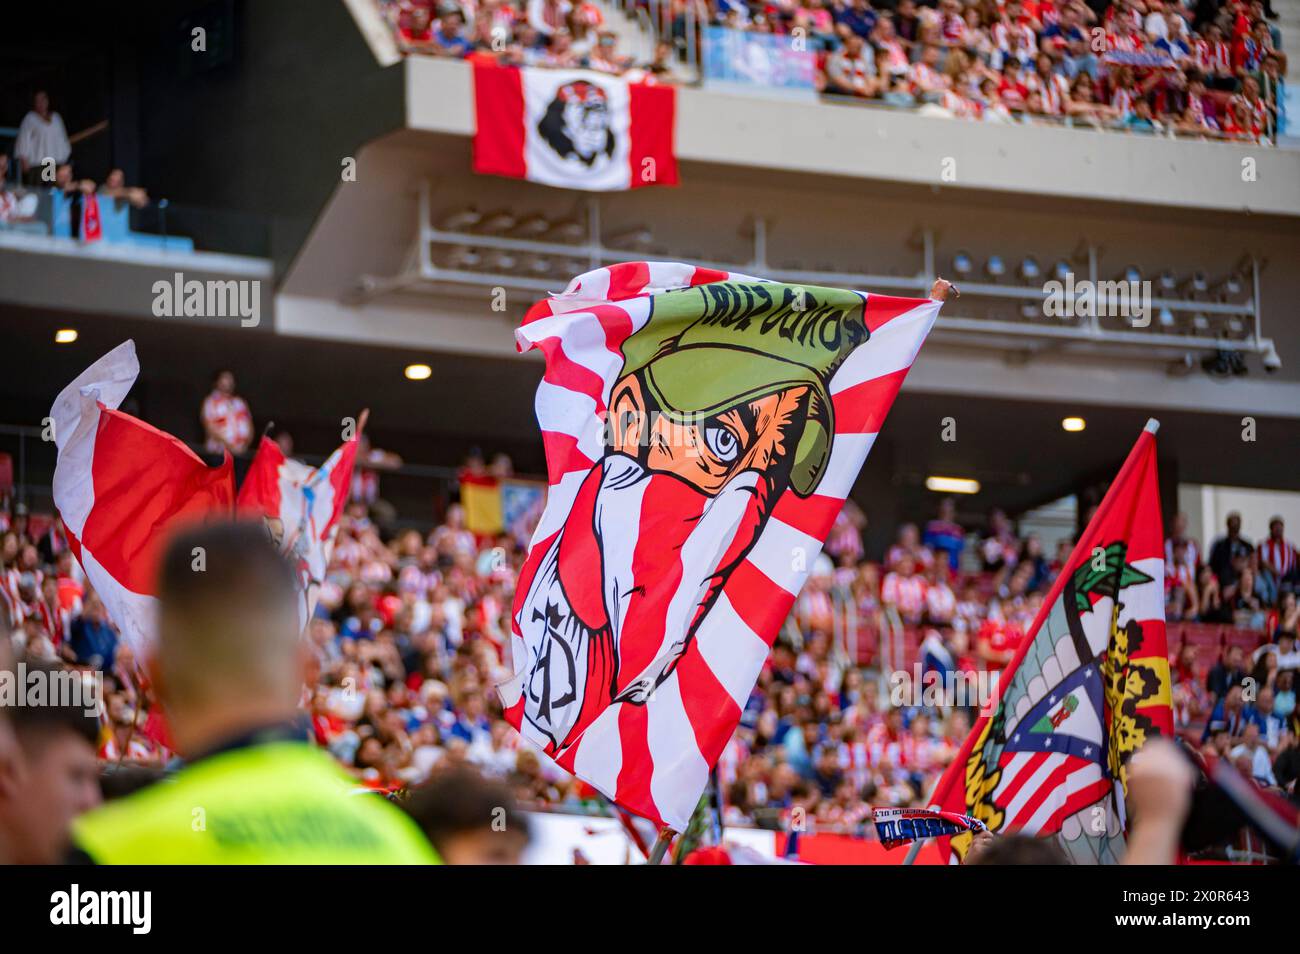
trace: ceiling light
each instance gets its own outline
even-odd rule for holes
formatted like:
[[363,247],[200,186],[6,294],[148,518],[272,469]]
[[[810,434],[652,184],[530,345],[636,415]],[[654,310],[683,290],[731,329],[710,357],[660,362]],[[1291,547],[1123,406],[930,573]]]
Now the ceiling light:
[[988,258],[985,265],[985,271],[991,277],[996,279],[1004,275],[1006,271],[1006,267],[1003,260],[1000,256],[994,255]]
[[928,476],[925,482],[926,488],[931,491],[945,493],[974,494],[979,493],[980,485],[976,479],[939,476]]
[[417,381],[425,380],[431,377],[432,371],[430,365],[419,363],[407,365],[404,371],[404,375],[408,380]]
[[955,273],[959,276],[969,275],[973,267],[972,261],[968,253],[959,251],[954,257],[952,265]]
[[70,344],[75,342],[79,337],[77,329],[65,328],[56,331],[54,338],[55,344]]
[[1080,432],[1084,430],[1086,426],[1086,422],[1082,417],[1074,416],[1064,418],[1061,422],[1061,427],[1068,432]]

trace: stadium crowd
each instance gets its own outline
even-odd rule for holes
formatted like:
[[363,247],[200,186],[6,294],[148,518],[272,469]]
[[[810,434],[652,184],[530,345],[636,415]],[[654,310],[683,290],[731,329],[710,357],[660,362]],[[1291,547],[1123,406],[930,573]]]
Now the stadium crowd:
[[[1005,514],[995,509],[978,530],[957,523],[954,501],[946,498],[924,528],[905,524],[882,559],[868,560],[863,548],[864,517],[851,503],[839,519],[765,666],[716,773],[726,823],[783,826],[795,811],[827,830],[865,830],[871,806],[919,806],[962,744],[979,704],[937,704],[910,691],[916,665],[962,672],[999,671],[1009,663],[1071,549],[1067,539],[1049,556],[1033,533],[1020,537]],[[431,532],[387,530],[376,522],[378,478],[359,469],[318,605],[306,633],[313,675],[301,701],[316,739],[365,787],[390,793],[421,783],[445,769],[473,768],[508,785],[522,804],[594,809],[600,796],[520,740],[503,719],[494,686],[508,676],[509,612],[531,527],[521,524],[488,534],[471,531],[464,506],[452,504]],[[1170,653],[1178,727],[1193,744],[1228,758],[1256,779],[1294,791],[1296,747],[1297,555],[1278,518],[1258,547],[1246,540],[1236,514],[1205,552],[1187,533],[1185,517],[1175,518],[1167,547],[1168,614],[1171,621]],[[81,575],[60,522],[9,503],[0,509],[0,595],[20,653],[106,674],[99,757],[106,762],[161,766],[172,760],[166,726],[146,678]],[[1210,628],[1217,659],[1197,659],[1199,645],[1174,635],[1179,625]],[[887,658],[883,637],[896,629],[908,634],[905,658]],[[509,475],[509,461],[499,456],[489,471]],[[483,475],[483,461],[474,459],[463,474]],[[206,420],[207,438],[221,440],[222,430]]]
[[663,19],[658,35],[673,40],[658,44],[653,60],[640,64],[622,52],[600,6],[582,0],[380,0],[404,51],[458,57],[487,56],[509,64],[595,70],[676,83],[685,56],[708,43],[705,26],[785,37],[792,49],[816,56],[816,88],[828,96],[875,100],[899,107],[922,106],[934,113],[999,122],[1060,121],[1148,132],[1267,142],[1286,130],[1286,57],[1268,5],[1255,0],[762,0],[680,0],[656,5],[649,13]]

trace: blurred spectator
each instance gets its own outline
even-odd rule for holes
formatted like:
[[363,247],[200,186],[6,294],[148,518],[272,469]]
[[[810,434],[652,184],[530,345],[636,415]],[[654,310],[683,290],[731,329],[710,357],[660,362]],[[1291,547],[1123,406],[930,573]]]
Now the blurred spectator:
[[37,195],[20,188],[12,188],[8,180],[9,170],[9,156],[0,152],[0,225],[5,225],[32,220],[36,213],[39,200]]
[[1226,520],[1226,534],[1216,540],[1210,550],[1208,563],[1221,585],[1225,587],[1235,582],[1239,573],[1238,558],[1248,557],[1253,550],[1251,543],[1241,535],[1241,515],[1235,511],[1228,514]]
[[1133,756],[1129,767],[1126,806],[1131,822],[1124,864],[1156,864],[1171,865],[1177,863],[1183,827],[1192,809],[1196,772],[1190,760],[1170,741],[1158,739],[1147,744]]
[[228,370],[218,371],[213,382],[213,389],[205,399],[201,408],[201,419],[205,436],[205,450],[209,453],[219,455],[226,451],[236,456],[244,454],[251,445],[253,433],[252,417],[247,403],[236,392],[236,383],[233,373]]
[[1219,660],[1209,673],[1206,682],[1206,687],[1216,702],[1222,699],[1232,687],[1239,684],[1247,676],[1242,664],[1243,654],[1240,646],[1230,645],[1225,648]]
[[114,667],[118,646],[118,636],[110,621],[105,607],[98,595],[92,592],[85,599],[82,613],[70,622],[68,644],[71,661],[94,670],[110,670]]
[[445,56],[463,57],[473,49],[472,43],[465,37],[464,20],[459,11],[452,10],[444,13],[439,19],[438,28],[432,35],[432,42],[428,45],[432,51]]
[[1279,581],[1295,582],[1300,581],[1300,572],[1298,568],[1299,561],[1294,543],[1285,538],[1285,527],[1283,517],[1275,516],[1269,520],[1269,537],[1259,545],[1259,555],[1261,563],[1270,569]]
[[146,190],[140,187],[131,187],[126,185],[125,174],[121,168],[113,168],[98,192],[108,198],[124,201],[137,208],[149,205],[149,198]]
[[[0,863],[53,865],[64,861],[71,845],[72,820],[101,802],[94,746],[98,731],[97,719],[82,706],[52,699],[45,704],[0,707]],[[51,683],[60,673],[58,665],[29,658],[24,661],[28,681],[38,679]],[[5,645],[0,651],[0,670],[12,669]],[[5,629],[0,625],[0,642],[7,642]]]
[[873,51],[859,34],[849,33],[841,49],[831,55],[827,60],[825,88],[827,92],[870,98],[879,94],[879,84]]
[[467,766],[459,766],[435,773],[428,783],[414,790],[402,806],[414,819],[445,863],[455,865],[485,865],[520,864],[529,839],[527,823],[515,806],[513,795],[504,782],[484,778],[479,772]]
[[51,110],[49,96],[43,89],[34,93],[32,110],[25,115],[20,124],[14,147],[14,154],[18,161],[23,183],[32,186],[40,185],[43,180],[43,170],[58,166],[68,162],[71,152],[71,146],[61,115]]
[[[218,523],[176,533],[166,545],[157,579],[157,634],[150,668],[166,711],[168,733],[187,762],[166,783],[151,786],[77,819],[74,835],[79,853],[99,864],[161,863],[258,864],[437,863],[436,855],[411,820],[380,799],[355,797],[348,791],[346,775],[328,755],[309,743],[300,711],[306,659],[300,636],[293,574],[260,523]],[[220,818],[242,820],[214,831],[205,826],[176,827],[170,820],[188,814],[194,804]],[[207,557],[203,572],[193,572],[192,553],[201,548]]]
[[922,543],[933,551],[944,553],[948,559],[950,571],[957,571],[960,566],[960,556],[964,546],[964,530],[956,521],[956,503],[950,496],[940,500],[937,517],[926,524]]

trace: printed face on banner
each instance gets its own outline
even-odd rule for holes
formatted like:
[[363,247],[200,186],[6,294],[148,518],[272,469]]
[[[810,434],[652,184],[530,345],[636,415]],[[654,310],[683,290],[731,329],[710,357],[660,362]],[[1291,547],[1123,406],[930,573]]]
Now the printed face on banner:
[[609,390],[602,458],[588,471],[563,527],[550,542],[516,615],[529,660],[523,686],[524,720],[553,753],[565,749],[612,702],[644,706],[682,658],[697,631],[705,625],[723,587],[759,538],[776,504],[787,492],[803,498],[814,492],[829,461],[834,430],[829,380],[851,351],[868,337],[860,294],[749,282],[721,282],[655,295],[648,322],[622,343],[622,363]]
[[629,138],[626,83],[600,84],[575,73],[556,75],[554,71],[536,71],[542,75],[527,77],[525,98],[528,115],[525,120],[533,133],[527,137],[526,158],[533,176],[558,181],[620,182],[628,177]]

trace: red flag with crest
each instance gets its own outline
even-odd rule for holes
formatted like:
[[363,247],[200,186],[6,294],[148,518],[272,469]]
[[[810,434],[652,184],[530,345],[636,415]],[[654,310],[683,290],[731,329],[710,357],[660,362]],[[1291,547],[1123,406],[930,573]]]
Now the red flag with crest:
[[[1155,421],[1149,422],[1111,485],[964,744],[938,784],[930,802],[933,808],[974,816],[995,834],[1014,832],[1055,838],[1076,863],[1114,863],[1122,858],[1127,824],[1124,801],[1128,759],[1150,738],[1174,733],[1165,626],[1163,534],[1156,462]],[[941,841],[951,860],[965,856],[973,835],[966,833]]]

